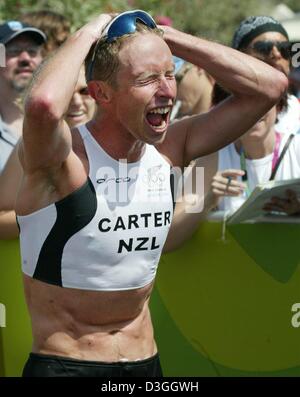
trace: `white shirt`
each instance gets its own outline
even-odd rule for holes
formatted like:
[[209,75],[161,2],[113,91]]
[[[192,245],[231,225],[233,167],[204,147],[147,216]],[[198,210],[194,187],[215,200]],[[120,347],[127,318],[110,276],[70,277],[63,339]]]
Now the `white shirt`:
[[287,110],[278,114],[278,121],[275,126],[276,131],[286,134],[295,134],[299,132],[300,126],[300,104],[298,99],[293,95],[288,95],[288,103]]
[[7,161],[7,160],[11,153],[18,140],[17,138],[3,121],[0,116],[0,172],[2,171]]

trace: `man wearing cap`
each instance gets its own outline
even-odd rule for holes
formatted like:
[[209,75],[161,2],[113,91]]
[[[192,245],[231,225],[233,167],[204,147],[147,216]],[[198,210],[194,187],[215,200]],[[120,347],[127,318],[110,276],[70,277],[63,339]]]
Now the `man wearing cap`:
[[[0,170],[1,173],[9,156],[22,133],[23,121],[23,113],[21,103],[22,95],[29,84],[31,80],[33,72],[42,61],[41,48],[46,39],[45,33],[29,25],[16,21],[8,21],[0,26],[0,44],[5,46],[5,57],[6,63],[5,67],[0,67]],[[16,230],[15,223],[15,214],[12,210],[5,212],[0,212],[0,221],[2,229],[10,232]]]
[[[33,350],[24,368],[23,376],[141,376],[145,377],[162,376],[148,305],[158,264],[173,214],[172,167],[182,168],[195,158],[216,150],[240,136],[270,109],[286,89],[287,80],[284,74],[253,58],[224,46],[194,37],[167,26],[163,27],[164,37],[149,14],[136,10],[120,14],[112,20],[110,15],[101,15],[78,30],[66,42],[43,66],[32,85],[25,102],[25,120],[20,155],[24,176],[16,203],[21,245],[25,292],[32,320]],[[176,95],[176,86],[172,53],[205,69],[233,93],[230,98],[204,115],[188,117],[170,125],[170,116]],[[82,64],[85,59],[89,91],[97,105],[97,111],[90,122],[71,131],[63,120]]]
[[22,132],[23,116],[19,101],[24,91],[28,86],[34,71],[42,60],[41,51],[41,45],[45,42],[46,38],[45,34],[41,31],[35,28],[17,21],[8,21],[0,26],[0,43],[5,46],[5,50],[6,66],[0,68],[0,145],[0,171],[2,170],[7,159]]
[[[278,70],[289,76],[291,63],[291,45],[288,34],[283,25],[273,18],[268,16],[250,16],[241,22],[234,34],[232,42],[232,47],[248,54],[269,64]],[[276,130],[281,133],[289,133],[287,134],[297,133],[300,127],[300,103],[294,95],[288,94],[285,109],[278,116],[278,121],[276,124]]]

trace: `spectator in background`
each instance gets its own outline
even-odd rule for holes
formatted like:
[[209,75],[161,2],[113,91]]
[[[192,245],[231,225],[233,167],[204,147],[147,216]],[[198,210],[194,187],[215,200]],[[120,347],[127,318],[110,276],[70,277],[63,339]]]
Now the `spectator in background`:
[[[248,197],[253,189],[259,184],[272,180],[283,180],[300,177],[300,135],[295,135],[288,133],[282,134],[276,130],[276,121],[277,113],[282,110],[282,103],[271,109],[245,134],[233,143],[225,147],[218,152],[218,156],[211,157],[212,161],[208,162],[208,166],[213,167],[216,172],[211,184],[210,197],[210,206],[223,210],[232,212],[238,209]],[[265,209],[271,210],[275,210],[291,214],[299,213],[300,207],[296,194],[291,191],[289,191],[285,199],[274,198],[272,202],[266,205]],[[225,97],[231,96],[225,92],[220,86],[216,85],[214,91],[213,105],[217,105]]]
[[0,69],[0,146],[0,171],[2,170],[8,157],[22,132],[23,118],[23,113],[19,103],[23,95],[31,80],[34,71],[42,60],[42,45],[46,40],[46,36],[42,31],[27,24],[24,24],[18,21],[9,21],[0,25],[0,43],[5,45],[6,53],[6,67]]
[[21,14],[19,19],[23,22],[27,23],[40,29],[45,33],[47,37],[47,41],[44,45],[44,54],[45,56],[57,49],[60,45],[64,43],[71,31],[71,24],[69,20],[63,15],[59,13],[49,10],[40,10]]
[[175,75],[177,83],[177,92],[176,103],[172,117],[180,118],[186,116],[190,116],[196,114],[201,114],[206,112],[210,109],[212,91],[214,83],[213,79],[204,69],[190,63],[186,62],[179,58],[173,56],[175,67]]
[[[232,44],[233,48],[237,49],[265,62],[284,73],[288,76],[290,72],[291,60],[291,44],[289,40],[288,34],[282,25],[277,21],[271,17],[267,16],[251,16],[241,22],[234,34]],[[287,100],[287,109],[278,115],[278,121],[276,127],[277,131],[284,133],[296,133],[300,127],[300,103],[294,95],[289,94]]]
[[68,124],[70,128],[86,123],[93,117],[95,109],[95,102],[93,98],[89,95],[85,75],[84,67],[82,67],[80,71],[78,81],[75,88],[69,107],[65,115],[65,120]]
[[[176,102],[172,112],[171,119],[179,118],[207,112],[209,110],[211,102],[211,97],[214,81],[212,77],[203,69],[197,66],[187,62],[180,58],[175,56],[173,56],[177,86],[177,93]],[[169,16],[159,15],[155,17],[155,19],[158,25],[172,26],[173,22]]]
[[[13,34],[17,31],[19,36],[28,36],[44,46],[39,48],[39,55],[38,60],[34,58],[30,65],[30,75],[23,77],[24,86],[18,85],[18,92],[14,89],[10,89],[11,94],[0,98],[0,116],[8,114],[4,121],[8,122],[10,116],[14,114],[16,119],[14,123],[15,131],[11,131],[8,125],[2,123],[0,117],[0,129],[1,133],[0,148],[0,172],[3,167],[8,157],[21,134],[23,121],[22,96],[23,92],[27,87],[31,79],[32,72],[42,59],[41,55],[45,56],[58,48],[66,39],[70,33],[70,23],[66,17],[58,13],[48,10],[40,10],[20,15],[21,22],[9,22],[0,27],[0,43],[2,39],[1,29],[3,29],[3,43],[8,37],[5,28],[9,27],[12,33],[11,40],[18,35]],[[14,204],[17,191],[22,174],[19,161],[16,148],[11,155],[8,163],[0,178],[0,185],[2,193],[0,200],[0,239],[7,239],[19,236],[15,218]],[[94,108],[94,100],[88,95],[83,69],[80,74],[79,78],[66,119],[71,128],[82,121],[85,122],[92,116]],[[7,65],[6,76],[14,65],[13,60],[7,57]],[[24,53],[19,55],[19,63],[23,63],[28,68],[24,62]],[[1,87],[1,71],[0,69],[0,89]],[[31,30],[28,30],[28,25],[32,26]],[[18,76],[19,69],[14,73]],[[38,33],[42,34],[42,41]],[[4,108],[2,115],[2,101]],[[26,32],[21,29],[26,27]],[[7,77],[5,83],[9,83]],[[8,47],[8,56],[10,51]],[[12,84],[16,85],[13,80]],[[12,97],[11,101],[7,100]]]

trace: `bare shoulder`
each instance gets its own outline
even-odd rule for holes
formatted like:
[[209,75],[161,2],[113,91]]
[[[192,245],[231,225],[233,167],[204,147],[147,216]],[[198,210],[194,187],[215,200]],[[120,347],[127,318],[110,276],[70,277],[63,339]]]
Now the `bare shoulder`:
[[88,173],[88,163],[81,137],[77,130],[72,131],[72,147],[65,161],[57,166],[53,166],[45,168],[37,169],[33,172],[29,173],[24,173],[21,188],[18,195],[16,209],[17,213],[21,215],[25,215],[45,207],[66,197],[85,183]]
[[[169,158],[172,164],[180,167],[184,167],[189,165],[190,161],[189,156],[187,152],[187,146],[188,136],[192,129],[196,129],[199,142],[201,145],[201,139],[203,131],[209,129],[209,125],[207,122],[207,115],[210,113],[209,112],[198,115],[187,116],[180,119],[176,120],[170,125],[164,141],[158,146],[159,150]],[[210,160],[213,161],[213,157],[206,156],[202,158],[208,161]]]

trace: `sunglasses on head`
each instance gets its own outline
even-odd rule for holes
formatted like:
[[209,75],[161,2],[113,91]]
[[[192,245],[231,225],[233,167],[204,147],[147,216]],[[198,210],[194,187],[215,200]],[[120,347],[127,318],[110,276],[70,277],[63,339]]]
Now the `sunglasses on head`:
[[[122,36],[136,32],[137,22],[140,22],[152,29],[158,28],[153,18],[149,14],[144,11],[140,10],[134,10],[132,11],[128,11],[120,14],[110,22],[104,30],[102,34],[101,39],[106,37],[106,42],[110,43]],[[89,80],[91,77],[95,58],[98,48],[99,40],[94,49],[92,59],[89,67],[88,78]]]
[[290,58],[291,54],[291,43],[287,41],[281,41],[283,42],[277,41],[257,41],[251,46],[250,47],[258,53],[264,56],[269,56],[274,46],[277,48],[283,58],[288,59]]
[[111,42],[117,38],[121,37],[124,35],[134,33],[136,30],[136,23],[140,22],[153,29],[155,29],[157,26],[153,18],[149,14],[144,11],[140,10],[134,10],[132,11],[128,11],[120,14],[110,22],[103,32],[103,36],[106,37],[106,42]]

